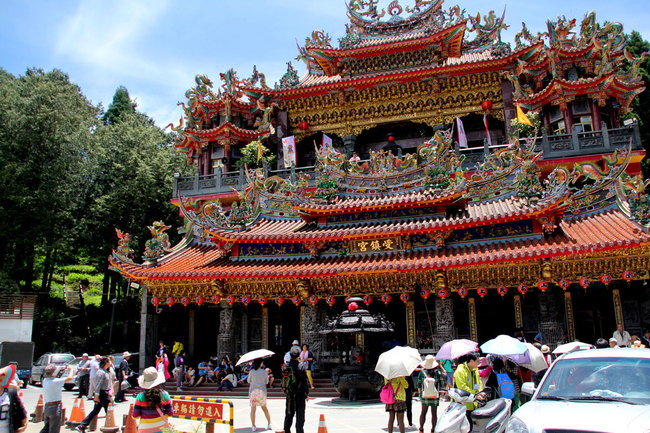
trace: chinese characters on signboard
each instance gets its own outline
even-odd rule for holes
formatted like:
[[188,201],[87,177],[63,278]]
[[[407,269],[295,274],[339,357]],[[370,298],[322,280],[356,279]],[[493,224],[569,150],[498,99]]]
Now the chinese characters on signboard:
[[221,403],[216,403],[196,401],[186,400],[179,400],[173,399],[172,402],[175,417],[197,418],[208,421],[211,420],[219,420],[223,419],[223,407]]
[[397,237],[392,238],[376,239],[350,241],[350,249],[351,253],[366,253],[388,251],[394,251],[402,249],[401,238]]

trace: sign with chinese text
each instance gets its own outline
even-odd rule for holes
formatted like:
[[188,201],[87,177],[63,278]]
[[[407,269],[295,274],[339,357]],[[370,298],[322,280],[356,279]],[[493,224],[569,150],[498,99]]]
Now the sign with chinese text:
[[402,248],[401,237],[395,237],[393,238],[358,240],[350,241],[350,253],[366,253],[401,250]]
[[220,403],[205,401],[182,400],[176,399],[172,399],[174,417],[185,418],[196,420],[214,421],[214,420],[223,420],[223,405]]

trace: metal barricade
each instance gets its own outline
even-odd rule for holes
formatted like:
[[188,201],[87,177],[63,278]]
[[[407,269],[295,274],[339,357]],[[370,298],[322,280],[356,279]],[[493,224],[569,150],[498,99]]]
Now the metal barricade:
[[[206,433],[214,433],[214,427],[215,423],[224,424],[229,424],[230,428],[230,433],[234,433],[234,407],[232,402],[228,400],[220,399],[184,396],[171,396],[174,413],[173,417],[206,422]],[[223,414],[223,404],[229,404],[229,419],[224,421]]]

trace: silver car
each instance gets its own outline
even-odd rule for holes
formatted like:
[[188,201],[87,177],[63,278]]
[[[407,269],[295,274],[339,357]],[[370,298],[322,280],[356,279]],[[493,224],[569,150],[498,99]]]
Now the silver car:
[[32,370],[32,375],[29,382],[33,385],[37,383],[42,383],[43,375],[45,367],[49,364],[54,364],[57,368],[55,376],[59,374],[65,367],[69,361],[73,360],[75,356],[68,353],[46,353],[39,358],[33,365]]
[[533,393],[532,399],[513,414],[506,428],[506,433],[536,433],[573,432],[588,433],[592,432],[605,433],[650,433],[650,349],[593,349],[569,353],[557,359],[548,371],[537,388],[531,383],[525,383],[522,387],[522,393]]

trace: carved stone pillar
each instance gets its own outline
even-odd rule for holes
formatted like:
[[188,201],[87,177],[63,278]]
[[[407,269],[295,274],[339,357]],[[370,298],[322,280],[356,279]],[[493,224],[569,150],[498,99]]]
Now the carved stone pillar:
[[407,337],[407,345],[414,348],[417,348],[417,343],[416,334],[414,301],[409,301],[405,303],[406,315]]
[[348,159],[351,157],[353,152],[355,152],[356,136],[352,135],[348,135],[343,137],[344,148],[344,152]]
[[188,331],[187,346],[187,350],[190,355],[194,354],[195,344],[195,310],[189,310],[188,321]]
[[575,332],[575,324],[573,310],[572,300],[570,292],[566,291],[564,294],[564,303],[566,324],[568,340],[570,341],[574,341],[576,337]]
[[471,297],[473,298],[468,298],[468,314],[470,334],[470,340],[474,341],[478,341],[477,319],[475,298]]
[[438,350],[442,344],[453,339],[455,327],[453,305],[453,300],[448,298],[443,300],[438,297],[435,301],[435,321],[434,349]]
[[222,308],[219,315],[220,320],[219,327],[219,332],[217,340],[217,349],[218,357],[220,358],[226,355],[231,356],[234,352],[235,333],[234,318],[234,310],[229,305]]
[[261,327],[262,331],[262,348],[267,349],[269,348],[269,322],[268,317],[269,319],[268,307],[263,307],[262,312],[262,323]]
[[240,332],[241,340],[241,353],[245,353],[249,351],[248,332],[249,326],[249,320],[248,315],[246,310],[242,312],[241,319],[241,328]]
[[623,312],[621,298],[619,289],[613,289],[612,292],[614,310],[615,316],[616,324],[624,324],[623,316]]
[[519,295],[515,295],[514,298],[514,303],[515,323],[515,327],[518,329],[523,329],[523,320],[522,305],[521,296]]
[[149,303],[147,286],[141,284],[141,302],[140,335],[139,350],[140,354],[138,367],[141,371],[149,365],[154,364],[147,362],[151,360],[147,356],[150,351],[147,347],[147,342],[148,314],[148,307]]
[[310,305],[305,305],[301,306],[300,311],[301,323],[300,328],[301,334],[301,344],[306,344],[309,346],[309,350],[314,354],[316,364],[320,358],[320,354],[324,349],[325,337],[320,332],[327,319],[325,310],[318,304],[314,306]]

